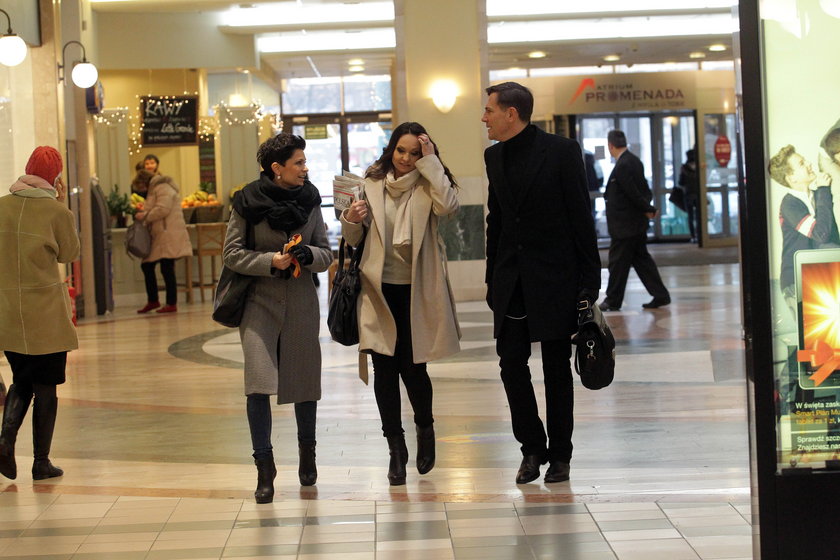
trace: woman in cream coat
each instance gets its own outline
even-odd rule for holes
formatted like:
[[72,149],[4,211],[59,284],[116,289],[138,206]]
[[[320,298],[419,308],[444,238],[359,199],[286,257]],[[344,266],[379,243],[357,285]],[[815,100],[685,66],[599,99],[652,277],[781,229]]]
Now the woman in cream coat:
[[[177,312],[177,283],[175,273],[175,265],[176,259],[193,255],[192,246],[181,209],[179,189],[172,177],[161,175],[153,175],[149,170],[140,170],[134,181],[135,185],[146,183],[148,191],[143,211],[135,214],[135,219],[142,220],[149,227],[152,239],[151,253],[143,259],[141,266],[144,276],[147,295],[147,304],[137,312],[143,314],[157,308],[157,313]],[[159,261],[164,280],[166,297],[164,307],[160,306],[155,268]]]
[[438,156],[438,150],[420,123],[407,122],[397,126],[382,156],[367,170],[363,199],[354,202],[341,216],[342,232],[349,244],[356,246],[367,231],[360,267],[362,288],[359,300],[360,352],[371,353],[374,367],[374,390],[390,455],[388,478],[391,485],[405,485],[408,455],[401,421],[399,380],[401,376],[413,408],[418,442],[416,464],[421,475],[429,472],[435,464],[435,440],[432,409],[432,387],[425,363],[459,352],[460,330],[457,321],[454,301],[447,275],[444,246],[438,232],[438,218],[456,213],[459,207],[455,180]]

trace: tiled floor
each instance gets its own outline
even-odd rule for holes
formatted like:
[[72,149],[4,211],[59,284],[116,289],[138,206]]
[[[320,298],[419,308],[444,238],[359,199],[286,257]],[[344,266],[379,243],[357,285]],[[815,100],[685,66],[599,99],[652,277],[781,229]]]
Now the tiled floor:
[[[274,406],[274,445],[279,471],[275,503],[256,506],[252,497],[255,480],[242,393],[241,353],[236,332],[220,328],[209,319],[210,303],[180,304],[177,316],[137,316],[130,305],[119,306],[114,315],[80,323],[81,350],[71,353],[67,383],[59,388],[60,410],[52,457],[67,472],[64,477],[35,483],[30,479],[31,431],[27,420],[17,443],[20,475],[15,482],[0,478],[0,558],[77,559],[327,558],[336,559],[520,559],[617,560],[747,559],[752,557],[745,388],[741,356],[738,269],[734,264],[662,267],[675,303],[658,311],[641,311],[648,296],[633,275],[623,311],[608,315],[618,339],[617,379],[611,387],[595,392],[576,386],[575,454],[570,483],[516,485],[513,480],[520,456],[512,435],[491,336],[491,317],[482,301],[458,304],[464,336],[461,354],[429,367],[434,381],[438,461],[434,471],[422,477],[410,468],[407,486],[391,488],[386,481],[387,447],[381,435],[372,389],[356,379],[356,353],[330,342],[322,329],[324,396],[318,411],[318,485],[307,488],[298,486],[294,417],[290,406]],[[541,393],[539,350],[535,346],[535,382]],[[0,373],[8,384],[11,376],[7,363],[0,361]],[[404,423],[412,435],[406,399]]]

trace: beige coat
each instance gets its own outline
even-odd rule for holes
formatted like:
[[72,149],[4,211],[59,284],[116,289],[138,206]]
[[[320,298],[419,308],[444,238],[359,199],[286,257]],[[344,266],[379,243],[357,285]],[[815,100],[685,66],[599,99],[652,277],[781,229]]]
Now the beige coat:
[[72,315],[68,290],[58,263],[69,263],[78,258],[80,247],[74,216],[67,207],[50,196],[41,196],[37,189],[0,197],[0,350],[30,355],[39,355],[72,350],[79,347],[75,328],[71,320]]
[[[413,358],[414,363],[425,363],[451,355],[459,351],[460,328],[457,320],[454,300],[447,273],[444,244],[438,232],[438,217],[455,213],[459,207],[457,192],[446,176],[440,160],[435,156],[424,156],[416,162],[421,175],[412,197],[411,223],[412,237],[412,270],[411,311]],[[393,356],[396,344],[396,325],[381,289],[384,258],[385,189],[383,180],[366,179],[364,195],[369,207],[369,228],[360,265],[362,288],[358,303],[360,341],[359,350]],[[354,245],[360,241],[364,230],[363,224],[352,224],[341,215],[342,232],[349,244]]]
[[144,207],[146,214],[143,220],[150,229],[152,240],[151,252],[142,262],[155,262],[163,258],[175,259],[192,255],[192,246],[181,209],[179,189],[171,177],[158,175],[151,180]]

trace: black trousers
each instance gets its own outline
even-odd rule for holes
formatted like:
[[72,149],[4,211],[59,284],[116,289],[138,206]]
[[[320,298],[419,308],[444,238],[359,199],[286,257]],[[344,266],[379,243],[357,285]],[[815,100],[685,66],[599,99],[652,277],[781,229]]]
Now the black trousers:
[[144,275],[145,284],[147,295],[147,301],[150,303],[159,301],[157,278],[155,271],[156,264],[160,263],[161,269],[161,273],[164,279],[167,305],[176,305],[177,301],[177,285],[175,273],[175,259],[163,258],[158,261],[142,263],[141,268]]
[[[374,370],[374,390],[382,424],[384,437],[398,436],[404,433],[401,420],[401,400],[399,382],[401,377],[414,412],[414,423],[422,428],[433,424],[432,404],[433,398],[433,390],[425,363],[417,364],[413,362],[413,349],[411,339],[411,324],[410,307],[411,285],[402,285],[382,284],[383,294],[396,323],[397,336],[394,357],[372,352],[372,359]],[[433,324],[425,328],[434,328]]]
[[606,293],[606,299],[611,306],[619,308],[622,304],[631,267],[635,270],[647,291],[655,298],[669,299],[670,295],[662,280],[655,262],[647,249],[647,240],[646,233],[626,238],[612,240],[609,249],[609,278]]
[[522,455],[541,455],[552,461],[570,462],[572,451],[573,414],[574,402],[573,380],[570,363],[571,353],[571,344],[569,340],[541,341],[541,348],[546,398],[546,411],[547,433],[540,418],[528,362],[531,355],[531,344],[527,320],[505,317],[496,345],[497,353],[500,358],[501,375],[510,408],[514,437],[520,442]]
[[[273,448],[271,442],[272,418],[270,400],[270,394],[249,394],[246,398],[246,407],[254,458],[271,454]],[[316,444],[316,429],[317,401],[305,401],[298,403],[294,403],[294,407],[297,426],[297,437],[300,444]]]

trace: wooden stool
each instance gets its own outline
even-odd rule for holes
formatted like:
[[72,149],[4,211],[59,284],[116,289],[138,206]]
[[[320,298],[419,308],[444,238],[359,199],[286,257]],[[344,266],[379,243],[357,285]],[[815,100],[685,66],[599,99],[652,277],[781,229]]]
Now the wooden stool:
[[[215,258],[222,256],[227,226],[227,222],[220,222],[216,223],[200,223],[196,224],[196,245],[192,254],[198,258],[198,282],[197,287],[199,288],[202,302],[205,302],[205,289],[211,289],[211,297],[218,281],[217,270]],[[211,274],[209,283],[205,283],[204,268],[204,262],[203,257],[210,257]]]

